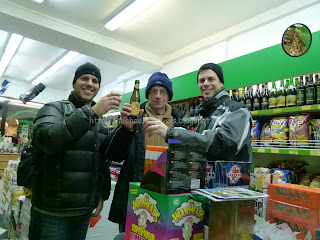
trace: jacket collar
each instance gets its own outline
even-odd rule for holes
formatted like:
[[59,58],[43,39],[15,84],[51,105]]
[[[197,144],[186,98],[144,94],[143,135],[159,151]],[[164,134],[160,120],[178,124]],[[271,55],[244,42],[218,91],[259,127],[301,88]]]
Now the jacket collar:
[[218,107],[224,102],[228,99],[230,99],[228,92],[223,88],[216,94],[216,95],[209,99],[203,101],[200,106],[200,110],[199,112],[203,117],[207,117]]
[[[68,99],[71,102],[77,107],[75,108],[80,108],[84,106],[85,105],[83,101],[79,98],[78,98],[74,92],[75,91],[72,91],[69,96]],[[91,107],[95,105],[96,104],[93,100],[91,106]]]

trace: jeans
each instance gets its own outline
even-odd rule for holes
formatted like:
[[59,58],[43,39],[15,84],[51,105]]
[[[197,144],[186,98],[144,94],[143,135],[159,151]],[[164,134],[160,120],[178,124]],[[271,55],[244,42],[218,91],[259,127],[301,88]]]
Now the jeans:
[[91,217],[91,212],[83,215],[78,216],[66,217],[61,217],[53,216],[41,213],[37,211],[32,207],[31,210],[31,220],[29,230],[29,239],[32,240],[85,240]]

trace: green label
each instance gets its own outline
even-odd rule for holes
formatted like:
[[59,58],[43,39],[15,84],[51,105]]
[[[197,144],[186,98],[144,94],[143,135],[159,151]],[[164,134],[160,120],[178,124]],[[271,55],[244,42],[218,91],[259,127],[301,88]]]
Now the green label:
[[297,104],[297,96],[295,95],[288,95],[286,98],[286,106],[296,106]]
[[310,87],[306,89],[306,103],[309,104],[314,104],[315,102],[315,89],[314,87]]
[[276,108],[277,106],[277,98],[271,97],[269,99],[269,108]]
[[297,89],[297,105],[300,106],[305,104],[305,89]]
[[277,107],[284,107],[285,105],[285,96],[278,96],[277,99]]

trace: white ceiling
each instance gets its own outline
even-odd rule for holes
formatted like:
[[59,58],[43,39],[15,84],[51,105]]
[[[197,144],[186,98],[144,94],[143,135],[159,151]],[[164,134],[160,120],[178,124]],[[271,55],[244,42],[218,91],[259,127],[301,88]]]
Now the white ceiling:
[[30,83],[39,75],[51,66],[69,50],[80,52],[80,55],[43,82],[48,87],[60,90],[70,90],[72,86],[72,80],[76,67],[88,61],[95,63],[102,71],[102,86],[116,80],[117,77],[132,70],[136,70],[143,73],[150,73],[160,69],[169,62],[188,54],[188,46],[199,41],[290,1],[286,0],[260,0],[258,5],[256,0],[227,0],[223,1],[215,0],[160,0],[144,12],[125,25],[112,32],[104,28],[105,21],[133,0],[45,0],[40,4],[30,0],[0,0],[0,58],[3,53],[11,33],[16,33],[25,37],[2,77]]

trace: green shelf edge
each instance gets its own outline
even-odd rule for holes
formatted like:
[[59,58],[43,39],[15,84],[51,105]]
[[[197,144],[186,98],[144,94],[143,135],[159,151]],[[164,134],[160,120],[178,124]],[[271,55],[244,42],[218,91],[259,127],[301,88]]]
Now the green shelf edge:
[[261,116],[277,114],[286,113],[291,113],[304,112],[320,110],[320,104],[316,104],[312,105],[307,105],[290,107],[280,108],[263,110],[251,111],[252,116]]
[[295,155],[299,155],[316,156],[320,156],[320,149],[291,149],[273,148],[257,147],[253,147],[253,153],[269,153],[280,154]]

